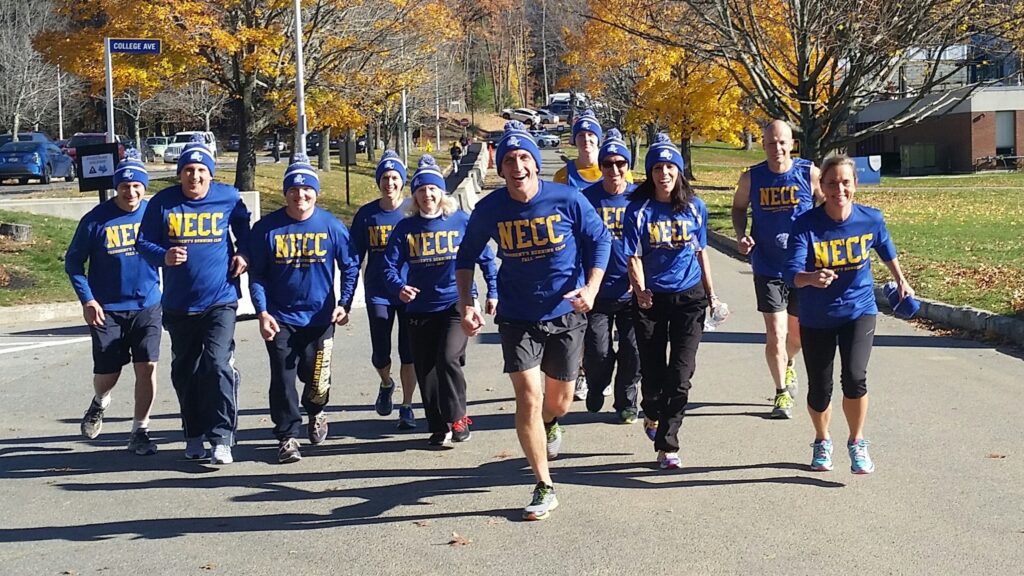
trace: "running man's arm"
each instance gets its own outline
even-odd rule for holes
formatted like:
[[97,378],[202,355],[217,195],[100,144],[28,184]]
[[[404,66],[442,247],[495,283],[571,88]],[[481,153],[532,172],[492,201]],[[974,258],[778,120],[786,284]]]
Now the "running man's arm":
[[737,247],[741,254],[749,254],[754,245],[754,240],[747,232],[747,213],[750,203],[750,171],[745,171],[740,177],[734,194],[731,212],[731,218],[737,243]]
[[812,165],[810,170],[811,188],[814,205],[817,206],[824,203],[824,194],[820,185],[820,169],[816,166]]

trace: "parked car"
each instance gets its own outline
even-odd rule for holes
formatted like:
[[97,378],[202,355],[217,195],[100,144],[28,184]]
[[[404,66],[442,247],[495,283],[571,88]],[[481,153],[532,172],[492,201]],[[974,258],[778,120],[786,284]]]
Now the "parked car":
[[540,118],[542,123],[547,124],[558,124],[560,121],[560,116],[557,114],[545,108],[537,109],[537,114]]
[[25,184],[31,179],[37,179],[44,184],[49,184],[53,178],[64,178],[69,182],[76,178],[74,162],[71,157],[51,142],[29,141],[7,142],[0,147],[0,178],[18,178],[20,183]]
[[192,140],[195,135],[201,135],[205,144],[215,158],[218,153],[216,140],[212,132],[194,131],[184,131],[176,133],[173,140],[165,149],[163,155],[163,161],[166,163],[177,163],[183,148]]
[[544,130],[530,132],[532,134],[539,148],[554,147],[560,146],[561,142],[561,137]]
[[[274,140],[273,136],[265,138],[263,146],[264,151],[272,152],[274,148]],[[279,137],[277,144],[279,152],[284,152],[287,148],[287,138]]]
[[146,162],[155,162],[157,158],[163,159],[162,158],[167,146],[171,143],[171,138],[164,136],[153,136],[145,139],[143,156]]
[[551,113],[557,115],[561,118],[565,119],[566,122],[570,122],[572,117],[572,107],[568,101],[560,101],[558,102],[554,102],[545,108]]
[[[74,161],[77,157],[77,147],[91,145],[106,143],[106,133],[77,133],[69,139],[65,151]],[[120,142],[118,147],[119,153],[119,160],[123,159],[125,155],[125,146]]]
[[[51,142],[48,136],[41,132],[18,132],[18,141],[28,141],[47,142]],[[9,133],[0,135],[0,146],[12,141],[13,141],[13,135]]]
[[541,124],[541,120],[535,111],[528,108],[517,108],[515,109],[503,109],[501,115],[507,120],[518,120],[529,126],[538,126]]
[[232,134],[229,138],[226,149],[229,151],[233,151],[236,152],[240,150],[240,136],[237,134]]

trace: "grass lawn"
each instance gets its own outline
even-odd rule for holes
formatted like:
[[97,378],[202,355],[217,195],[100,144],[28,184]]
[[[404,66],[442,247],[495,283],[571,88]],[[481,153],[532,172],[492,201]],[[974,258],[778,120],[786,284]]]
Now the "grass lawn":
[[16,243],[6,238],[0,238],[0,306],[49,302],[75,301],[76,297],[65,274],[63,256],[74,234],[77,222],[65,219],[5,211],[0,211],[0,221],[32,225],[32,241],[25,243]]

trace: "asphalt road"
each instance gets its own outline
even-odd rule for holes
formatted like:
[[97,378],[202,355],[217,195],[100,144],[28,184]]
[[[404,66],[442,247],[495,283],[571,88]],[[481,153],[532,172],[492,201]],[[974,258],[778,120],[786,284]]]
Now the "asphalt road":
[[496,574],[1019,574],[1024,561],[1024,418],[1024,363],[1012,353],[974,342],[935,336],[887,316],[880,318],[869,378],[872,404],[867,430],[878,471],[869,476],[853,476],[840,444],[847,428],[838,413],[831,430],[839,440],[835,472],[814,474],[807,469],[813,432],[801,405],[793,421],[766,420],[772,392],[763,358],[763,334],[746,265],[714,252],[715,285],[734,315],[701,344],[690,411],[682,429],[684,469],[674,474],[655,470],[653,452],[640,427],[616,425],[609,409],[594,416],[576,402],[567,422],[564,453],[553,466],[561,506],[546,523],[523,523],[518,519],[533,484],[513,430],[514,403],[507,378],[500,373],[500,348],[492,326],[469,346],[467,371],[474,438],[448,452],[426,451],[426,433],[400,434],[371,408],[377,387],[369,359],[365,310],[354,310],[351,325],[338,331],[333,357],[334,390],[328,411],[332,434],[324,445],[305,449],[302,462],[280,467],[267,413],[267,359],[254,322],[239,323],[237,360],[243,374],[241,431],[236,463],[220,469],[183,460],[175,398],[169,385],[166,338],[153,429],[162,451],[151,457],[130,456],[124,449],[131,422],[130,381],[116,389],[103,434],[93,442],[78,436],[79,418],[90,400],[90,350],[83,328],[4,327],[0,343],[0,399],[8,415],[0,432],[0,482],[4,513],[0,530],[0,563],[5,574]]

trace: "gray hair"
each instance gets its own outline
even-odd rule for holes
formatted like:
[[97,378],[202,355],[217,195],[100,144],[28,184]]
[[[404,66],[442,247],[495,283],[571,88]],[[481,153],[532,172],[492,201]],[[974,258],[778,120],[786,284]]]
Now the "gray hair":
[[824,159],[820,168],[820,180],[824,180],[827,173],[841,166],[848,166],[852,169],[855,183],[857,180],[857,174],[855,162],[852,158],[845,154],[831,154]]
[[[446,193],[445,193],[440,202],[441,212],[444,217],[448,217],[460,208],[459,202],[452,196]],[[417,202],[415,198],[415,192],[413,192],[413,197],[407,210],[406,211],[406,216],[414,216],[419,214],[420,210]]]

